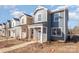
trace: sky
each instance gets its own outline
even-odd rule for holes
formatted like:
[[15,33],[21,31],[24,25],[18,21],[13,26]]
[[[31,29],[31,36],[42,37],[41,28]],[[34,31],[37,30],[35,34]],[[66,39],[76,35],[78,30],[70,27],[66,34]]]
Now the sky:
[[[35,7],[36,9],[38,5],[0,5],[0,23],[4,23],[8,21],[6,20],[10,20],[14,17],[18,17],[17,18],[23,14],[23,12],[27,14],[31,15],[35,9]],[[70,28],[74,28],[74,27],[79,25],[79,5],[67,5],[69,12],[69,16],[68,27]],[[43,6],[50,10],[55,10],[62,9],[66,6],[62,5],[41,5]]]

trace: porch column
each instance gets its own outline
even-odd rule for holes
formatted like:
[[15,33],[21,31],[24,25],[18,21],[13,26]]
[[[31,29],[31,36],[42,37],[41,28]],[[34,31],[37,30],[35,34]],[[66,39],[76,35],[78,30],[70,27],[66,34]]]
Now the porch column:
[[43,26],[41,26],[41,37],[40,42],[43,43]]
[[35,35],[36,37],[36,32],[34,28],[33,31],[33,39],[36,40]]
[[30,29],[32,28],[28,28],[28,34],[29,32],[28,39],[29,40],[31,40],[30,36],[31,38],[31,34]]

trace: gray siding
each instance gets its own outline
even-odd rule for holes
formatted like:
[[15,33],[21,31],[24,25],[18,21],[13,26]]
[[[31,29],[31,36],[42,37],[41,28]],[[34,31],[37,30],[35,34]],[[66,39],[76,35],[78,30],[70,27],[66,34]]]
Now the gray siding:
[[[59,12],[57,13],[60,13],[60,17],[63,17],[58,19],[60,20],[58,22],[54,22],[54,15],[55,13],[50,14],[48,17],[48,30],[47,30],[48,32],[48,36],[47,36],[49,40],[53,40],[51,39],[55,40],[54,39],[60,40],[64,40],[64,36],[66,38],[68,28],[67,23],[68,25],[68,13],[65,9],[65,11]],[[63,28],[61,30],[62,36],[52,36],[51,32],[51,28],[53,28],[54,27],[58,27]]]
[[[54,17],[52,17],[52,23],[51,28],[54,27],[61,27],[62,28],[62,32],[61,30],[62,34],[62,37],[58,37],[52,36],[52,39],[60,39],[58,38],[63,39],[64,39],[64,29],[65,31],[64,26],[64,20],[65,22],[64,17],[64,12],[60,13],[60,17],[61,16],[64,18],[59,18],[59,21],[58,22],[54,22]],[[55,14],[54,12],[53,16]]]
[[[53,19],[53,18],[51,18],[51,15],[50,14],[48,14],[48,21],[47,21],[47,39],[49,41],[51,40],[51,23],[53,23],[51,22],[51,19]],[[52,17],[53,17],[53,16]]]

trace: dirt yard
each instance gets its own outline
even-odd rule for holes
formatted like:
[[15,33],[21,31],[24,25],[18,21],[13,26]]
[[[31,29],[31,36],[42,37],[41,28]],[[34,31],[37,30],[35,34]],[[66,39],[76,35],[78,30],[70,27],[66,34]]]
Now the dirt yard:
[[11,46],[23,43],[25,41],[19,40],[13,39],[15,40],[10,40],[0,41],[0,50],[2,48],[11,47]]
[[42,44],[38,43],[31,44],[25,47],[21,48],[11,51],[8,52],[11,53],[60,53],[58,52],[63,53],[70,53],[74,52],[72,53],[79,52],[79,42],[75,43],[72,42],[68,43],[63,43],[57,42],[53,42],[49,43],[47,42]]

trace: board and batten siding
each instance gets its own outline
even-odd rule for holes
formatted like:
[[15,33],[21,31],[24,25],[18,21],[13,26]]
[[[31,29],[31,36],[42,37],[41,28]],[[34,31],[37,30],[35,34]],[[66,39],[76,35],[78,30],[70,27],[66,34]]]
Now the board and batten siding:
[[[49,40],[54,39],[61,40],[65,40],[67,36],[66,37],[68,28],[67,25],[68,27],[68,12],[65,10],[64,10],[60,12],[56,12],[60,14],[60,17],[63,17],[58,19],[60,20],[57,22],[54,21],[54,14],[56,13],[52,13],[48,18],[49,19],[48,22],[48,39],[51,39]],[[52,36],[51,32],[51,28],[55,28],[53,27],[61,28],[61,30],[62,36]]]

